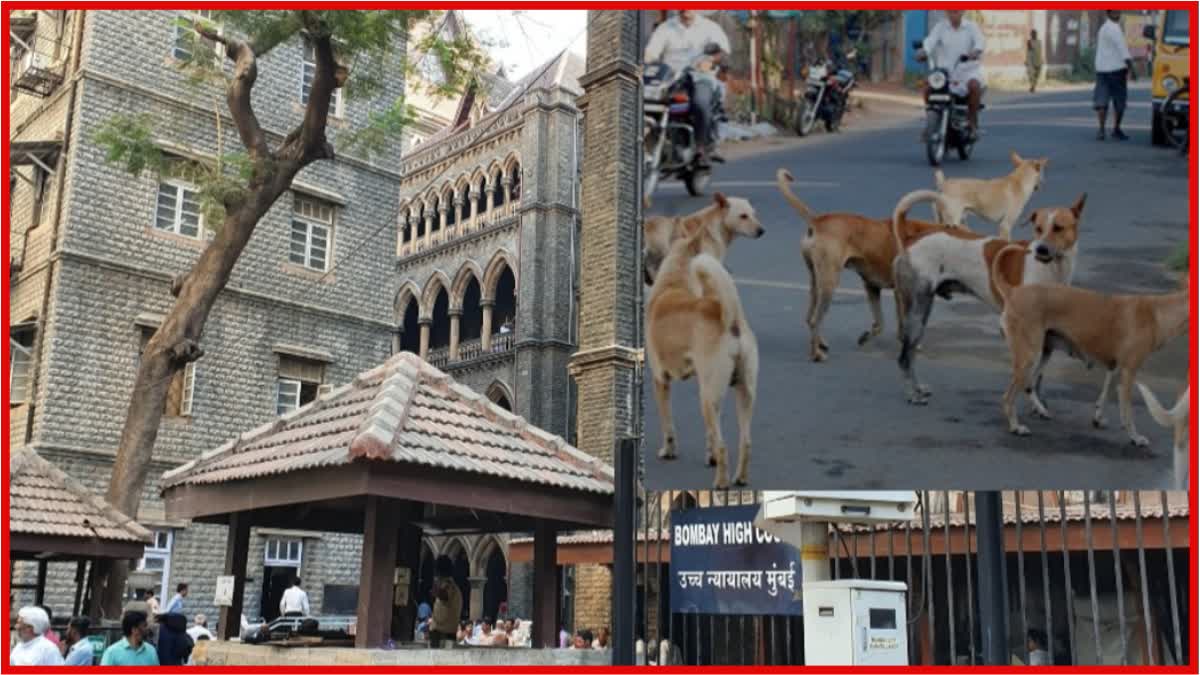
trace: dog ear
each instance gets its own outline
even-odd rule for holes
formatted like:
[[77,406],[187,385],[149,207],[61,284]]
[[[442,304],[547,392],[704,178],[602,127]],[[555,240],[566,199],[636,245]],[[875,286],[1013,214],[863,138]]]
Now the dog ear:
[[1046,166],[1048,165],[1049,159],[1047,158],[1041,158],[1036,161],[1037,167],[1039,171],[1044,171]]
[[1072,205],[1071,210],[1077,219],[1079,218],[1084,208],[1088,194],[1084,192],[1077,198],[1076,202]]
[[728,208],[728,200],[724,194],[718,191],[714,193],[714,203],[719,207],[723,209]]
[[1014,150],[1010,150],[1010,159],[1014,167],[1019,167],[1023,161],[1019,154]]

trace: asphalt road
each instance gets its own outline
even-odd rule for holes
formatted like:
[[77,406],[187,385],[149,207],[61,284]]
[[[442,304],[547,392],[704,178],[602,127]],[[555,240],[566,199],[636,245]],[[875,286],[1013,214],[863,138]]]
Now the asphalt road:
[[[718,167],[711,189],[751,199],[768,234],[760,240],[737,240],[726,260],[759,343],[761,366],[754,418],[750,486],[756,489],[1094,489],[1163,488],[1173,486],[1170,431],[1157,427],[1135,391],[1137,429],[1151,439],[1150,449],[1134,448],[1119,425],[1115,394],[1109,401],[1107,429],[1094,429],[1089,421],[1104,373],[1057,354],[1046,372],[1044,396],[1054,420],[1036,419],[1022,401],[1021,417],[1034,434],[1022,439],[1008,434],[999,401],[1008,381],[1009,358],[995,313],[969,296],[936,303],[918,362],[919,373],[934,394],[927,408],[907,405],[898,366],[892,297],[884,291],[885,334],[861,349],[855,339],[871,322],[859,278],[848,270],[822,330],[831,350],[826,363],[808,361],[808,275],[798,251],[804,226],[773,186],[776,169],[786,167],[797,177],[796,191],[817,211],[853,211],[885,218],[903,193],[934,184],[918,138],[921,112],[914,108],[875,102],[869,114],[852,119],[848,130],[755,150]],[[1042,188],[1028,207],[1070,205],[1081,192],[1089,193],[1081,233],[1076,285],[1119,292],[1161,292],[1173,289],[1177,277],[1164,268],[1163,261],[1188,235],[1187,159],[1150,144],[1150,95],[1144,87],[1133,89],[1125,127],[1132,140],[1097,142],[1089,91],[1078,90],[994,97],[982,118],[985,135],[967,163],[950,156],[942,167],[948,176],[996,177],[1010,171],[1009,151],[1050,159]],[[656,457],[662,438],[648,372],[645,391],[647,484],[651,489],[711,487],[714,472],[704,464],[704,432],[694,380],[675,384],[672,396],[680,457],[667,463]],[[1138,378],[1172,404],[1187,379],[1188,339],[1185,335],[1151,357]],[[678,215],[704,206],[675,183],[660,186],[650,213]],[[731,393],[726,398],[721,423],[734,465],[736,426]],[[971,220],[974,230],[994,231],[992,224]]]

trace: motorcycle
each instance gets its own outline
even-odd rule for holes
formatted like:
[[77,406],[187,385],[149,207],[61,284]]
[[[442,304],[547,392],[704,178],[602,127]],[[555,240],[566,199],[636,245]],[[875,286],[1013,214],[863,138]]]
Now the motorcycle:
[[[643,75],[643,138],[644,154],[643,195],[647,198],[653,193],[661,179],[680,178],[691,196],[702,195],[711,181],[712,167],[701,162],[699,149],[706,139],[697,139],[691,113],[694,70],[691,66],[675,73],[667,64],[645,64]],[[719,96],[714,96],[712,114],[713,126],[712,133],[716,133],[716,124],[724,118]],[[708,55],[716,53],[711,45],[704,53]]]
[[[807,84],[804,99],[804,111],[796,131],[801,137],[811,133],[818,119],[822,120],[828,133],[837,131],[847,108],[849,94],[856,84],[854,72],[848,68],[835,68],[829,61],[820,61],[803,69],[801,73]],[[846,57],[852,60],[855,54],[852,50]]]
[[[940,166],[948,148],[954,148],[961,160],[969,160],[977,139],[970,134],[967,95],[954,92],[955,86],[961,81],[964,68],[970,67],[971,60],[965,55],[951,68],[942,67],[930,61],[930,70],[926,79],[929,92],[926,108],[925,142],[927,158],[931,166]],[[913,48],[922,49],[921,41],[913,41]],[[981,113],[985,106],[981,103],[979,107]]]

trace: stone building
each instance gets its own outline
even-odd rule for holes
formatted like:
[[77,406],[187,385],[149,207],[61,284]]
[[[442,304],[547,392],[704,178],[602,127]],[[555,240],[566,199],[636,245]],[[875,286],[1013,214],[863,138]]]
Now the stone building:
[[[552,433],[572,437],[574,408],[565,362],[574,348],[574,303],[579,155],[579,57],[564,53],[515,85],[491,75],[452,108],[454,116],[434,132],[445,104],[429,98],[412,133],[370,160],[346,154],[308,167],[262,221],[210,317],[201,343],[206,353],[173,387],[137,520],[155,533],[137,568],[160,572],[156,591],[169,598],[178,582],[191,584],[187,610],[216,616],[212,593],[222,562],[225,527],[165,520],[157,488],[162,473],[341,384],[402,348],[420,352],[458,379]],[[142,346],[171,307],[170,281],[192,267],[209,232],[197,212],[195,187],[168,176],[132,176],[107,162],[93,135],[113,114],[137,109],[155,116],[154,141],[170,154],[194,162],[214,162],[218,146],[213,101],[224,100],[218,89],[190,85],[176,66],[188,44],[175,11],[43,11],[14,15],[12,118],[10,348],[11,444],[30,447],[102,495],[106,489]],[[354,613],[360,538],[327,532],[259,529],[251,535],[251,557],[263,563],[248,573],[246,615],[273,617],[286,580],[299,575],[318,614]],[[529,615],[528,569],[508,569],[505,540],[464,535],[426,538],[418,576],[426,588],[436,555],[450,555],[471,617],[493,614],[507,598],[516,615]],[[303,109],[306,46],[295,39],[260,60],[255,109],[274,143],[299,122]],[[399,76],[373,101],[334,99],[333,133],[353,131],[406,91]],[[74,569],[51,564],[47,604],[69,608]],[[222,148],[240,147],[230,119],[224,115]],[[452,11],[437,30],[465,31],[461,16]],[[17,565],[16,577],[34,575],[34,565]]]
[[[573,392],[565,364],[575,345],[575,287],[581,135],[580,112],[575,104],[583,59],[566,51],[514,84],[487,77],[460,99],[451,123],[407,152],[401,166],[399,232],[395,244],[399,289],[395,297],[396,349],[412,351],[536,426],[570,439],[574,430]],[[430,539],[428,553],[449,552],[459,569],[468,570],[470,616],[492,616],[502,589],[495,573],[506,568],[506,541],[466,537]],[[528,566],[508,570],[510,612],[528,617]]]

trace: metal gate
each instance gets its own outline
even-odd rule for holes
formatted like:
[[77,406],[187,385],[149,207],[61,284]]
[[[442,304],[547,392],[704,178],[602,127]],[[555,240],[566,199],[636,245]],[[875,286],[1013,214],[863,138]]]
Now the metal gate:
[[[1004,492],[999,494],[1003,559],[993,561],[1001,577],[1003,611],[981,610],[975,493],[959,491],[921,491],[912,521],[871,528],[846,526],[830,529],[830,561],[832,577],[903,581],[907,586],[909,663],[916,665],[984,664],[982,631],[1003,635],[1009,663],[1028,663],[1031,648],[1041,648],[1052,664],[1185,665],[1190,651],[1189,600],[1189,518],[1186,492],[1104,491]],[[680,510],[759,503],[759,494],[745,491],[672,491],[643,493],[637,516],[634,633],[637,663],[703,665],[803,665],[803,618],[772,616],[672,614],[670,610],[670,514]]]

